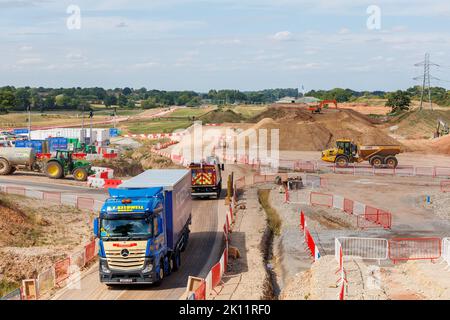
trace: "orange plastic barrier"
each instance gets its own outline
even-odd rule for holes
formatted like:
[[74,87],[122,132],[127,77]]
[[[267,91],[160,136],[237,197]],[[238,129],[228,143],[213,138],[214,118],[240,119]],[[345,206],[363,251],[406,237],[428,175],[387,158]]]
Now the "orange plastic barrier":
[[441,257],[441,238],[395,238],[388,241],[388,248],[389,258],[395,263],[396,261],[417,260],[435,260]]

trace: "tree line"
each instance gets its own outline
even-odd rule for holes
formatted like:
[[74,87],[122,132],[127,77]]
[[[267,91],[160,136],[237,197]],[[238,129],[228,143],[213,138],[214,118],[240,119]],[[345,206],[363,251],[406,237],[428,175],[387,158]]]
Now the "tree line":
[[[139,107],[145,109],[175,105],[198,106],[204,103],[217,104],[261,104],[272,103],[284,97],[290,97],[297,98],[303,96],[296,88],[275,89],[269,89],[257,91],[223,90],[211,90],[207,93],[200,93],[192,91],[173,91],[149,90],[145,88],[135,89],[127,87],[123,88],[107,89],[98,87],[88,88],[40,88],[4,86],[0,88],[0,112],[33,110],[42,112],[48,110],[90,110],[92,105],[99,104],[107,107],[118,106],[122,108],[134,108]],[[382,91],[356,91],[349,89],[336,88],[329,90],[315,90],[309,91],[304,95],[315,97],[319,99],[334,99],[340,102],[349,102],[356,101],[360,98],[389,98],[393,93]],[[445,106],[450,106],[450,92],[444,88],[434,87],[431,92],[433,102]],[[418,86],[401,91],[411,99],[419,99],[422,89]]]

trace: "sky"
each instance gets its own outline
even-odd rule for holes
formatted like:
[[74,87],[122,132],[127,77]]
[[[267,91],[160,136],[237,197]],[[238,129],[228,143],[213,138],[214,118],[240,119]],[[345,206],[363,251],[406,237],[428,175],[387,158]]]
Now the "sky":
[[0,85],[58,87],[89,87],[98,86],[106,88],[125,87],[170,90],[194,90],[200,92],[216,89],[258,90],[268,88],[302,88],[306,91],[339,87],[357,90],[389,90],[404,89],[420,83],[412,79],[423,72],[423,67],[414,65],[424,60],[425,52],[430,52],[432,61],[441,66],[432,66],[433,85],[450,88],[450,1],[446,0],[167,0],[126,0],[0,0]]

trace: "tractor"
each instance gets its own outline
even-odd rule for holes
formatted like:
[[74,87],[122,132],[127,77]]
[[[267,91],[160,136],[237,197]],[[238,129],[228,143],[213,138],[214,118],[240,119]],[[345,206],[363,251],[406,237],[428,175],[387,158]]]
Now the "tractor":
[[91,163],[85,160],[73,160],[72,156],[73,152],[64,150],[58,150],[55,157],[49,159],[45,165],[45,169],[44,171],[47,177],[54,179],[59,179],[63,178],[67,175],[72,174],[76,181],[86,181],[89,175],[93,174],[93,171],[91,169]]

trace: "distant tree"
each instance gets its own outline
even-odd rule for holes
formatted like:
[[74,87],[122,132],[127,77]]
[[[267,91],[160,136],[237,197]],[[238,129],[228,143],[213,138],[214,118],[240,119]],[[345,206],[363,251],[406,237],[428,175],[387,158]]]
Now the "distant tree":
[[121,107],[125,107],[127,105],[128,101],[128,100],[125,95],[120,94],[117,100],[117,104]]
[[122,91],[122,94],[126,96],[130,95],[132,92],[132,91],[129,87],[125,87]]
[[386,106],[392,108],[391,113],[398,113],[405,110],[409,110],[409,107],[411,103],[411,98],[408,92],[406,91],[399,90],[397,91],[389,94],[388,97],[388,101],[386,102]]
[[115,95],[106,95],[104,99],[104,103],[106,107],[110,107],[110,106],[118,104],[117,103],[117,99]]
[[28,89],[26,88],[18,88],[15,94],[16,105],[17,109],[22,110],[28,110],[28,109],[31,105],[31,95]]

